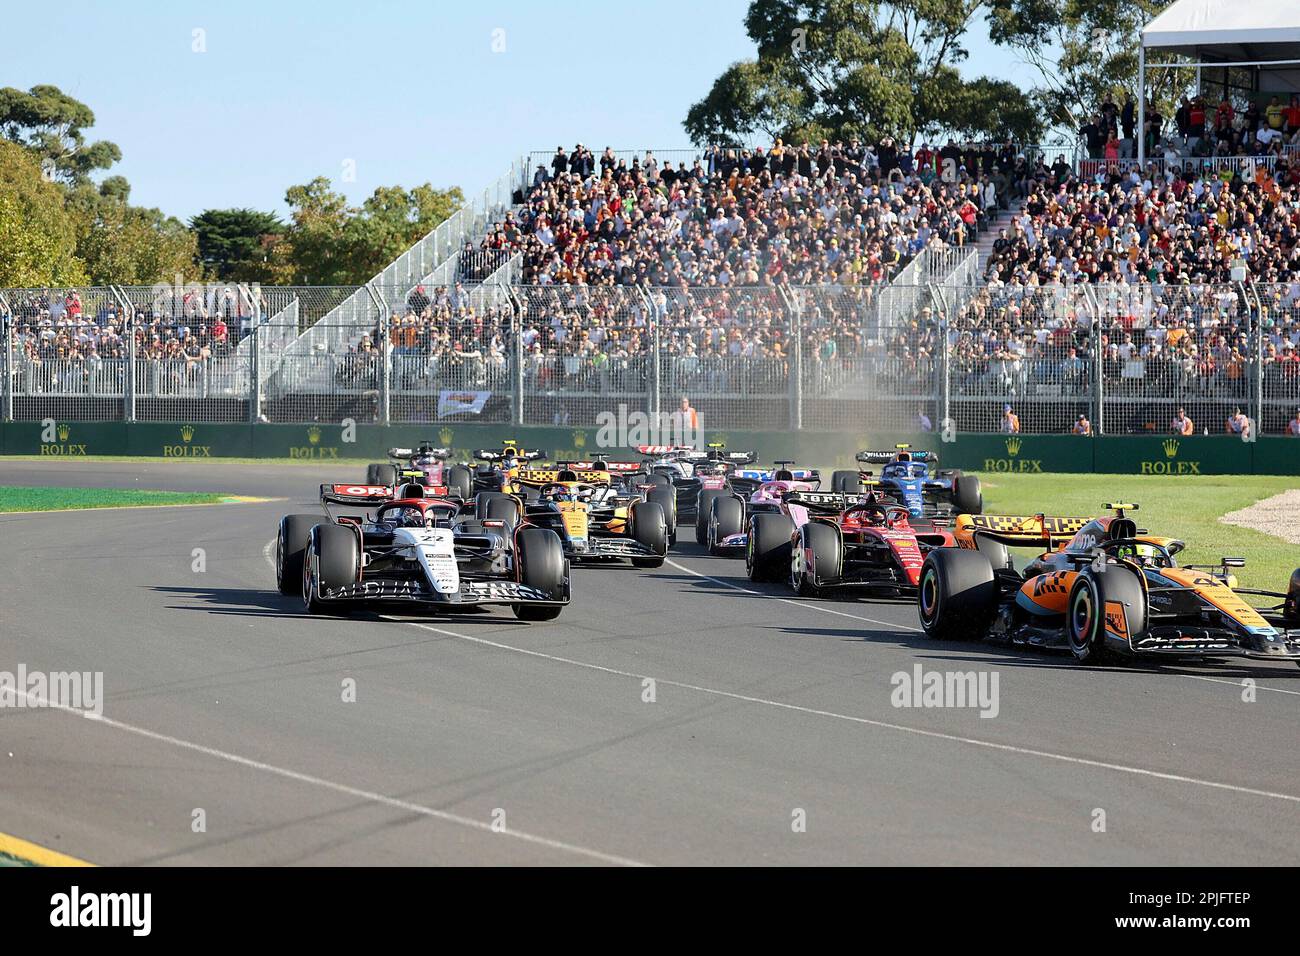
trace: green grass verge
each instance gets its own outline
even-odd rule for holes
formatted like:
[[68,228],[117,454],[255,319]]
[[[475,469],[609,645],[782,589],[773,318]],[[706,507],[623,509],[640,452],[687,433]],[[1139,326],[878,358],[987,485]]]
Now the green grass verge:
[[205,504],[217,504],[233,500],[232,496],[209,493],[195,493],[149,490],[2,486],[0,490],[0,513],[68,510],[75,509]]
[[1236,573],[1241,586],[1284,591],[1292,571],[1300,564],[1300,549],[1268,534],[1221,523],[1219,517],[1300,485],[1300,478],[1261,476],[1133,476],[1082,474],[1044,474],[1026,475],[980,474],[986,512],[1012,514],[1101,515],[1103,502],[1136,502],[1141,508],[1132,515],[1140,527],[1159,535],[1178,538],[1187,542],[1187,549],[1178,556],[1179,564],[1213,564],[1224,556],[1245,557],[1247,566]]

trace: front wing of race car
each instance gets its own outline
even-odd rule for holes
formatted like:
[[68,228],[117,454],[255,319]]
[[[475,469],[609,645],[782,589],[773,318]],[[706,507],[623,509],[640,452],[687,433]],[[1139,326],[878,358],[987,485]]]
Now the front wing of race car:
[[457,589],[451,592],[440,591],[415,578],[380,578],[366,579],[350,584],[321,591],[318,598],[325,602],[407,602],[455,607],[486,605],[513,605],[518,604],[567,605],[571,598],[569,581],[566,577],[563,600],[554,600],[542,591],[517,582],[498,578],[470,579],[462,578]]
[[584,540],[569,539],[563,542],[566,556],[572,560],[579,561],[659,556],[655,551],[643,543],[627,537],[593,535]]

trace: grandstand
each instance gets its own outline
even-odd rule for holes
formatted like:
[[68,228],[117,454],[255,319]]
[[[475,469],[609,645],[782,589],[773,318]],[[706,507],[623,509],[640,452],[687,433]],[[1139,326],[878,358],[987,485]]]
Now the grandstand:
[[[1266,431],[1286,430],[1299,397],[1296,354],[1300,349],[1300,171],[1283,144],[1255,157],[1220,157],[1212,164],[1097,162],[1081,151],[1009,144],[897,144],[886,139],[877,144],[825,143],[691,151],[560,151],[527,154],[490,188],[362,286],[347,289],[19,290],[0,293],[6,324],[6,407],[22,418],[254,421],[435,421],[447,392],[484,394],[476,421],[590,426],[599,412],[621,405],[654,412],[687,393],[713,428],[912,428],[950,421],[958,430],[997,430],[1007,404],[1015,405],[1026,430],[1066,432],[1085,413],[1099,431],[1164,431],[1179,406],[1203,429],[1221,431],[1238,405]],[[1172,151],[1191,149],[1195,131],[1173,126],[1158,133]],[[1282,114],[1283,135],[1300,135],[1289,114]]]

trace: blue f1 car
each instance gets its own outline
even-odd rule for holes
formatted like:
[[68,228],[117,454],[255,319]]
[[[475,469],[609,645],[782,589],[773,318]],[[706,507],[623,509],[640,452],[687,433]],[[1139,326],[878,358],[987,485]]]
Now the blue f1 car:
[[900,443],[894,451],[865,450],[856,454],[856,460],[864,464],[880,464],[884,465],[878,478],[870,471],[834,471],[832,478],[832,490],[836,492],[856,493],[861,491],[864,478],[879,482],[878,492],[893,498],[906,508],[912,518],[948,517],[958,514],[982,514],[982,491],[979,479],[955,469],[938,470],[938,454],[930,451],[912,451],[910,445]]

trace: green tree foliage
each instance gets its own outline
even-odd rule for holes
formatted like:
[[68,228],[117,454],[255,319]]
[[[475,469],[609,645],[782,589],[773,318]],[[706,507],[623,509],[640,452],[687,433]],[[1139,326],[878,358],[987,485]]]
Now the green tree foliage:
[[0,134],[9,141],[25,147],[37,156],[48,176],[74,186],[88,184],[92,173],[109,168],[121,159],[120,148],[108,141],[86,142],[85,131],[94,124],[94,115],[89,107],[52,85],[39,85],[26,92],[8,87],[0,89]]
[[244,209],[207,210],[190,220],[190,227],[196,235],[199,259],[208,274],[221,281],[270,283],[274,276],[271,264],[271,251],[286,232],[286,225],[273,213]]
[[320,176],[309,183],[291,187],[286,193],[286,201],[291,208],[291,221],[283,242],[270,256],[280,278],[295,284],[354,284],[368,281],[400,254],[450,216],[465,201],[459,187],[440,191],[427,184],[407,191],[399,187],[380,187],[358,207],[349,206],[345,197],[331,189],[329,180]]
[[77,231],[75,222],[66,209],[64,189],[44,177],[38,159],[27,150],[6,142],[0,142],[0,287],[38,287],[50,284],[75,284],[86,280],[84,264],[77,254]]
[[732,65],[715,82],[706,97],[689,108],[684,127],[695,143],[743,140],[757,134],[794,140],[816,137],[873,139],[889,133],[907,140],[919,133],[957,132],[993,136],[1009,134],[1022,139],[1036,138],[1043,125],[1025,93],[1011,85],[988,78],[964,81],[956,67],[968,57],[962,39],[985,0],[752,0],[745,21],[746,31],[757,47],[757,59]]
[[[1108,99],[1120,104],[1127,95],[1136,101],[1138,89],[1139,39],[1141,28],[1171,4],[1171,0],[989,0],[987,17],[991,40],[1014,51],[1018,57],[1037,71],[1040,83],[1033,96],[1050,125],[1073,130],[1077,128]],[[1172,114],[1172,106],[1192,76],[1189,70],[1159,69],[1148,74],[1148,90],[1167,117]],[[1160,59],[1169,63],[1177,58],[1163,53]]]
[[196,236],[177,218],[165,216],[160,210],[133,206],[110,197],[95,196],[78,211],[82,233],[77,246],[92,284],[151,284],[158,281],[172,281],[176,275],[193,277],[197,248]]

